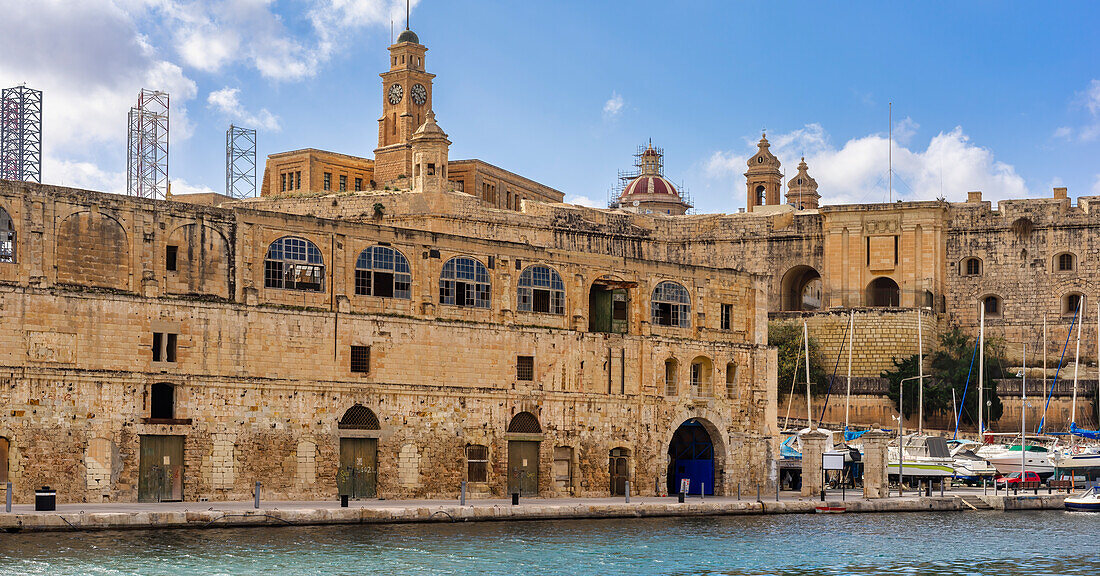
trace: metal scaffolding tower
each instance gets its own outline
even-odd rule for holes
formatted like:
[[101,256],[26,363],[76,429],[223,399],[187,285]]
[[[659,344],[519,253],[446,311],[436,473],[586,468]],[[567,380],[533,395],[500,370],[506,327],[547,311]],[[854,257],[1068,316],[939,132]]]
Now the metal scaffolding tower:
[[127,190],[129,195],[147,198],[164,198],[168,189],[169,110],[169,94],[165,92],[142,89],[138,98],[137,106],[131,108],[128,119]]
[[32,89],[25,86],[18,86],[3,89],[0,95],[0,179],[41,182],[42,120],[42,91]]
[[226,134],[226,195],[235,198],[246,198],[256,196],[256,161],[257,141],[256,130],[238,127],[231,124]]

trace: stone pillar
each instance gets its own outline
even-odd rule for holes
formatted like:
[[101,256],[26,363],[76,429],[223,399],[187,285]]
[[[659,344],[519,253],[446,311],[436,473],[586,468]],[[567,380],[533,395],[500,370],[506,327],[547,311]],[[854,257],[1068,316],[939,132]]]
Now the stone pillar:
[[802,457],[802,478],[801,497],[819,497],[823,479],[822,460],[827,434],[815,430],[801,435]]
[[889,496],[888,469],[888,443],[893,436],[878,429],[877,425],[862,436],[864,454],[862,458],[863,466],[863,485],[864,497],[869,499],[876,498],[884,498]]

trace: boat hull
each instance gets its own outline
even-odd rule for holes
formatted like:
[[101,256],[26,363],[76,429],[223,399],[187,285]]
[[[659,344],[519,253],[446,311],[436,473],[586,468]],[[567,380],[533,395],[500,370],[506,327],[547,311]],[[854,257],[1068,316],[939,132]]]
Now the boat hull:
[[[902,471],[906,477],[941,478],[952,478],[955,474],[954,468],[950,464],[940,463],[932,463],[913,461],[904,461],[902,464]],[[898,462],[889,462],[887,468],[888,474],[894,476],[899,475],[899,467]]]

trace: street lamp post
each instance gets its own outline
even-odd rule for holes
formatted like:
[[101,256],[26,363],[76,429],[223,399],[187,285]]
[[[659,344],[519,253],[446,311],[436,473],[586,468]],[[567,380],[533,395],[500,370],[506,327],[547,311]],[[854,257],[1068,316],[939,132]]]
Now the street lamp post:
[[904,435],[903,386],[905,381],[920,379],[923,385],[923,374],[916,376],[902,379],[899,383],[899,496],[903,496],[903,468],[904,452],[903,448],[904,440]]

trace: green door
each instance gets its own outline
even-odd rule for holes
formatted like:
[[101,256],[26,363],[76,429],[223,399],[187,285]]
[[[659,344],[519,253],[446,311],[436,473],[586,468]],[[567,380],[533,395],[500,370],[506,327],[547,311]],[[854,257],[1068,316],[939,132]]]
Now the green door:
[[139,460],[138,501],[143,502],[183,501],[183,454],[184,436],[141,435],[140,439]]
[[508,493],[518,493],[523,496],[536,496],[538,491],[538,477],[539,441],[508,441]]
[[375,498],[377,493],[377,465],[378,441],[374,438],[340,438],[340,469],[337,475],[338,492],[342,495],[347,495],[353,499],[368,498]]

